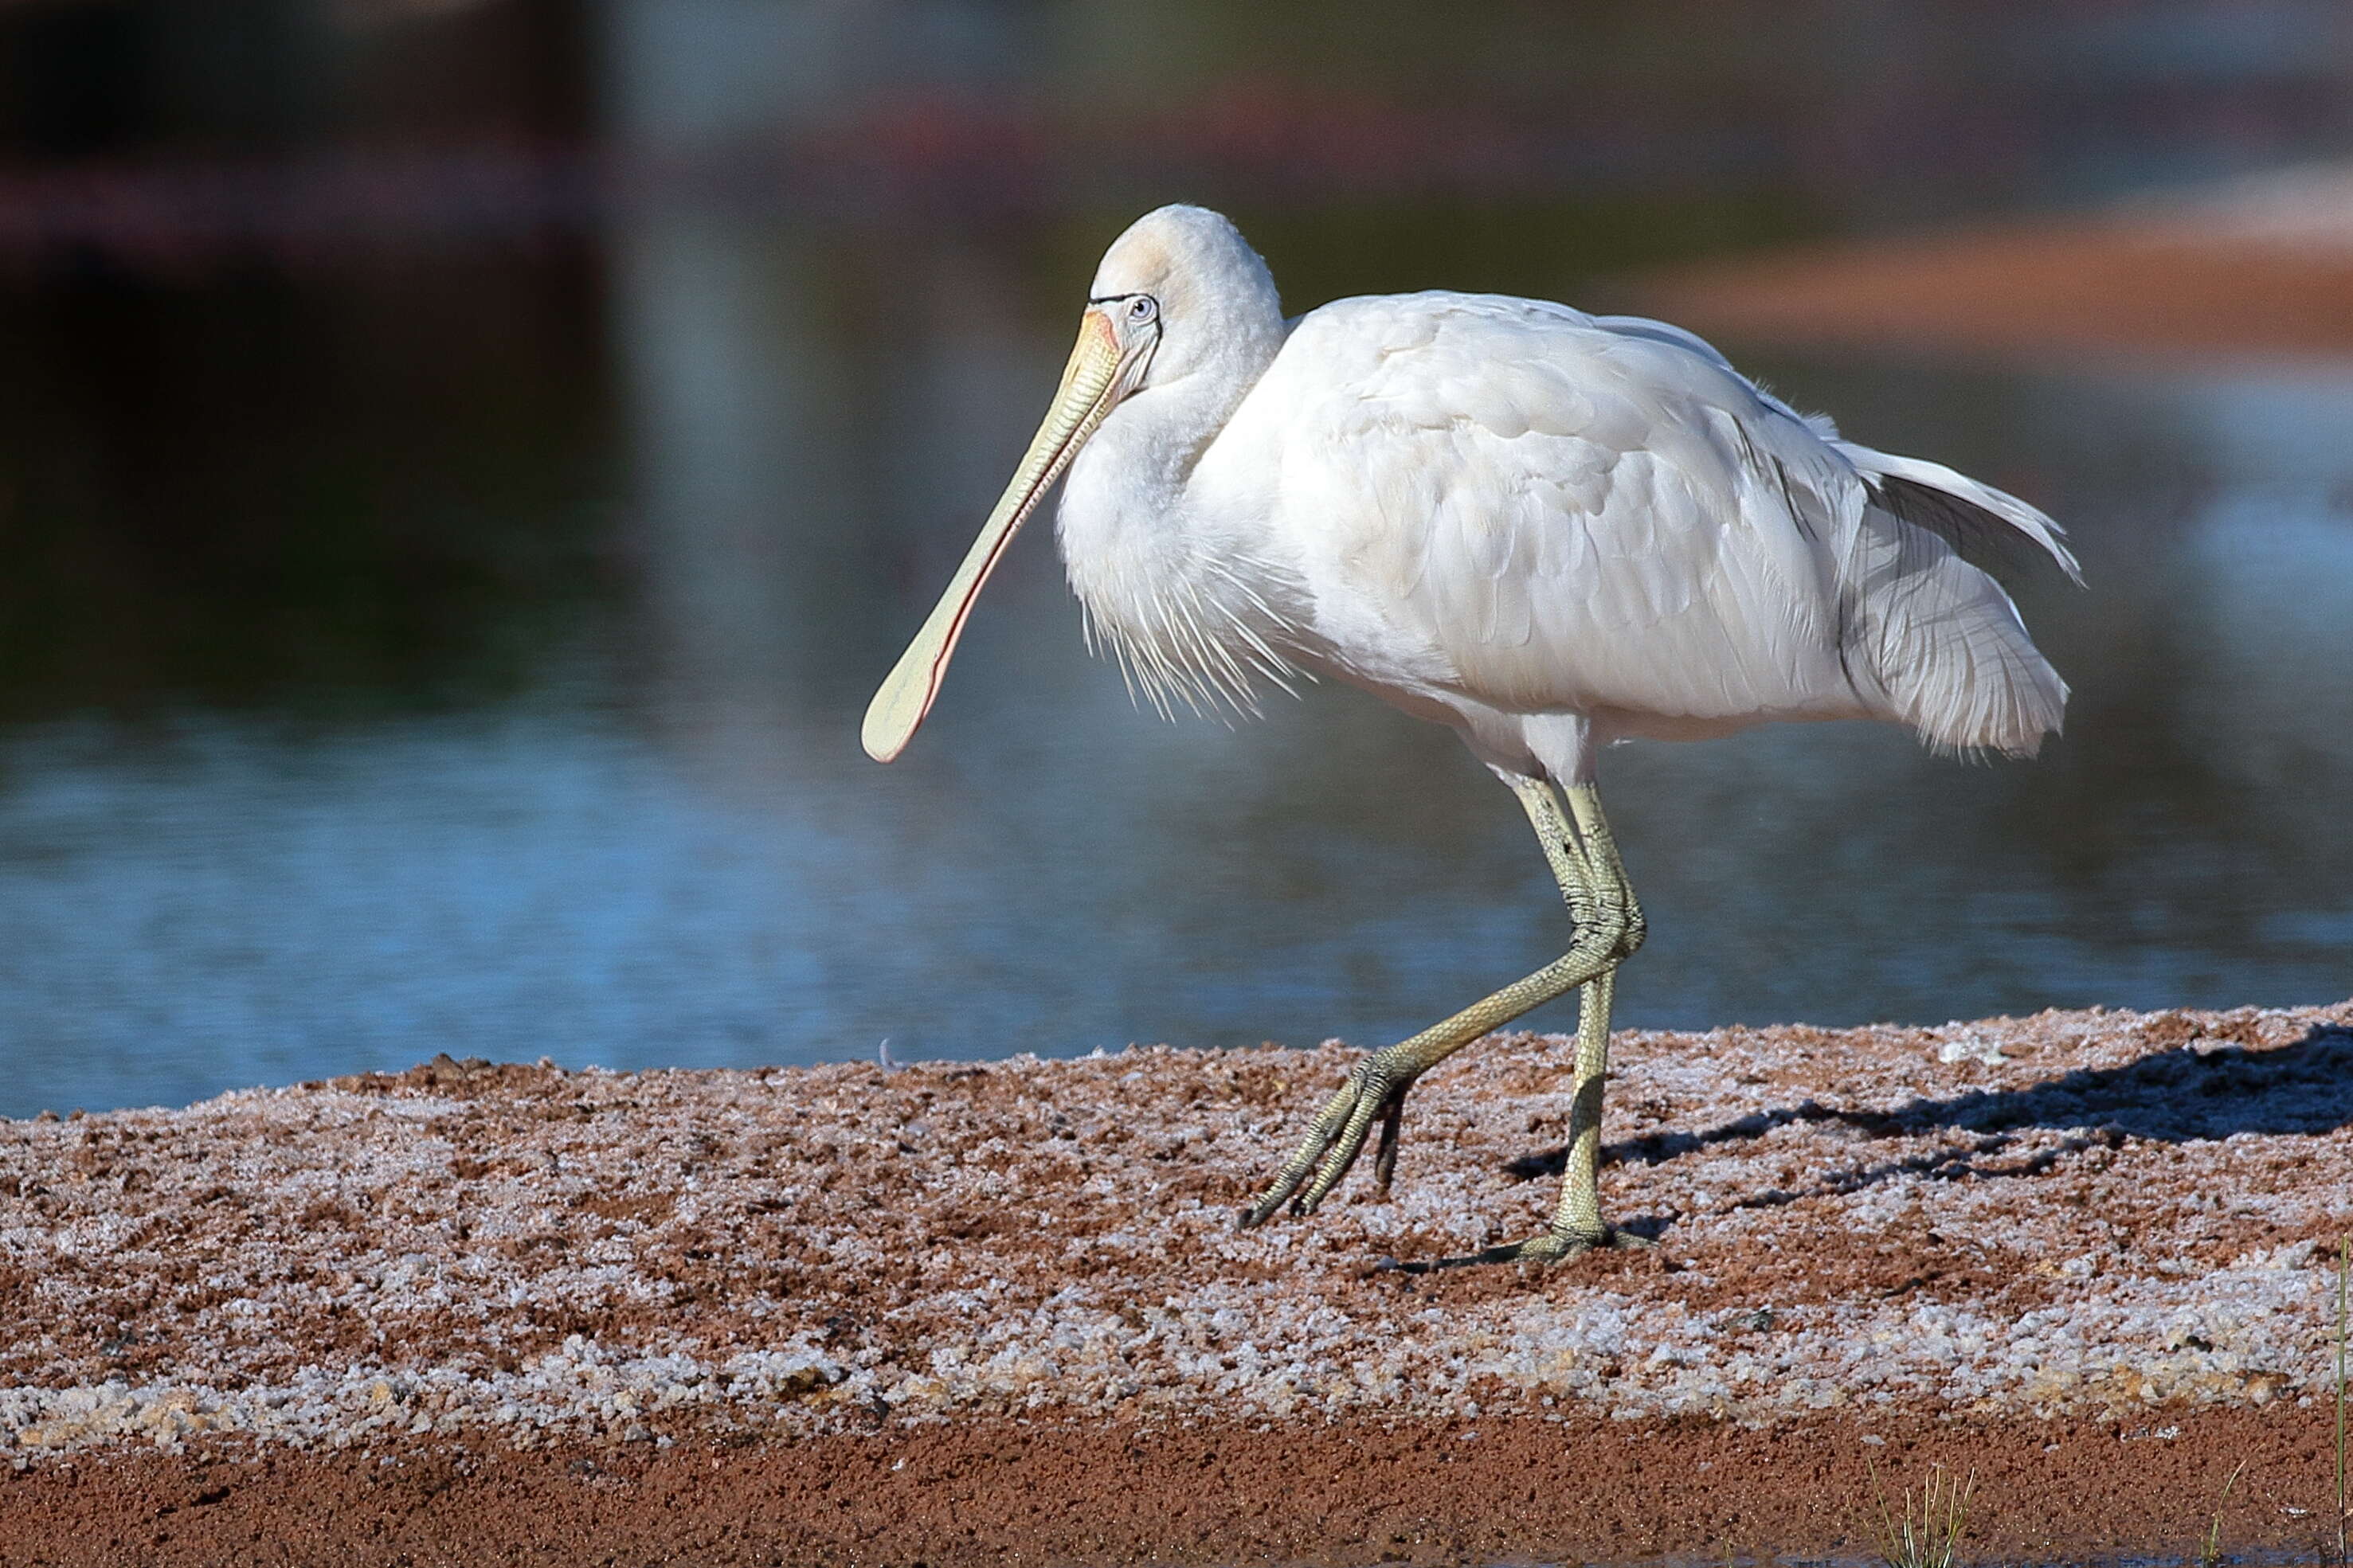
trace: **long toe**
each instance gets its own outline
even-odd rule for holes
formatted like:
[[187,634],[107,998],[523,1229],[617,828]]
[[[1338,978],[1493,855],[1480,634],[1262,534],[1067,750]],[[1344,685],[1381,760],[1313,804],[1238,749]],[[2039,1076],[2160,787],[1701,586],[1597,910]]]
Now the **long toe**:
[[1644,1250],[1656,1246],[1651,1239],[1614,1226],[1603,1226],[1598,1235],[1549,1228],[1522,1241],[1489,1248],[1473,1254],[1409,1262],[1385,1262],[1381,1267],[1415,1274],[1481,1265],[1562,1262],[1593,1250]]
[[1411,1077],[1402,1079],[1377,1054],[1357,1063],[1339,1089],[1324,1103],[1304,1138],[1295,1146],[1271,1183],[1237,1215],[1237,1228],[1249,1229],[1262,1224],[1288,1202],[1293,1215],[1311,1215],[1356,1163],[1376,1123],[1383,1126],[1382,1153],[1376,1156],[1386,1190],[1387,1159],[1393,1162],[1397,1123]]

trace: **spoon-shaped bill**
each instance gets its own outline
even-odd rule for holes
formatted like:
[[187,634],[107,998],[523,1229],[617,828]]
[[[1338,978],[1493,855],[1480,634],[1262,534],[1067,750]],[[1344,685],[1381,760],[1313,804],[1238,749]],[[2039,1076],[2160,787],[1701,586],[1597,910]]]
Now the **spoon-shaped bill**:
[[1111,323],[1100,311],[1089,310],[1050,409],[1008,487],[934,608],[872,699],[862,723],[861,741],[865,751],[879,763],[892,761],[910,741],[934,700],[951,657],[976,599],[1008,543],[1114,403],[1123,357]]

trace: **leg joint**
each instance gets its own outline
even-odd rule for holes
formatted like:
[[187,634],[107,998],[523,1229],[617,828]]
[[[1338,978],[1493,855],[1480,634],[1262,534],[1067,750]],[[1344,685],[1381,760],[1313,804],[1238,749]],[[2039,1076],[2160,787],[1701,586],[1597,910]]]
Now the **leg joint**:
[[1618,954],[1622,959],[1631,957],[1644,943],[1647,934],[1647,922],[1642,911],[1638,904],[1630,906],[1624,912],[1622,930],[1618,942]]
[[1638,928],[1630,923],[1626,910],[1612,900],[1590,904],[1577,917],[1570,955],[1603,964],[1621,958],[1631,952],[1629,939],[1637,946],[1641,940]]

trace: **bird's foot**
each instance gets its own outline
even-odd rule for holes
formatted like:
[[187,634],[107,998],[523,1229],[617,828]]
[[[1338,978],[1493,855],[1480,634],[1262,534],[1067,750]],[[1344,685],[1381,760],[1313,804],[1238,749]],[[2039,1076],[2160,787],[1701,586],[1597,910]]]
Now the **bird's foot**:
[[1380,1190],[1387,1192],[1393,1172],[1404,1098],[1420,1070],[1393,1056],[1394,1047],[1368,1055],[1351,1070],[1346,1080],[1318,1113],[1311,1128],[1267,1188],[1237,1215],[1237,1228],[1248,1229],[1261,1225],[1289,1200],[1292,1214],[1311,1215],[1357,1160],[1377,1120],[1381,1135],[1375,1157],[1375,1174]]
[[1410,1262],[1383,1260],[1380,1269],[1416,1274],[1478,1265],[1531,1262],[1555,1264],[1594,1250],[1644,1250],[1655,1246],[1651,1239],[1606,1224],[1592,1231],[1549,1228],[1523,1241],[1482,1250],[1475,1254]]

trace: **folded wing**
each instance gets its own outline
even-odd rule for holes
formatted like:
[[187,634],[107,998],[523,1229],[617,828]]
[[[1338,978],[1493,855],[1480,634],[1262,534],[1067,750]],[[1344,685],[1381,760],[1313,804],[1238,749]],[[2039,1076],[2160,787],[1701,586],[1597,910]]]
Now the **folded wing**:
[[2030,641],[2009,597],[1985,569],[2021,552],[2049,554],[2073,575],[2074,564],[2048,519],[2021,501],[1938,466],[1853,447],[1746,382],[1702,341],[1663,324],[1497,297],[1429,294],[1340,302],[1303,319],[1273,371],[1296,411],[1284,468],[1283,504],[1311,510],[1316,578],[1345,583],[1356,605],[1424,649],[1427,682],[1503,710],[1586,711],[1664,732],[1788,717],[1875,716],[1904,721],[1941,748],[2030,752],[2058,721],[2066,689]]

